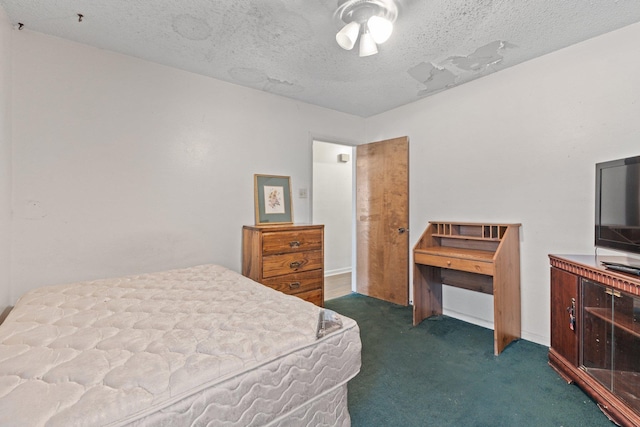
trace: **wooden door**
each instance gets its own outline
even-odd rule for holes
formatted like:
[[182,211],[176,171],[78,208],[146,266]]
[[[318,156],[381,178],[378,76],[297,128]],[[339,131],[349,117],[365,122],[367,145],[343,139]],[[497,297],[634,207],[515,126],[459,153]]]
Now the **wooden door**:
[[[574,366],[578,366],[578,332],[581,325],[578,312],[579,308],[578,293],[578,276],[568,272],[552,267],[551,270],[551,348],[552,348]],[[576,316],[575,321],[570,321],[570,310],[573,309],[573,315]]]
[[409,211],[408,136],[356,146],[356,153],[356,289],[358,293],[402,305],[407,305],[409,300]]

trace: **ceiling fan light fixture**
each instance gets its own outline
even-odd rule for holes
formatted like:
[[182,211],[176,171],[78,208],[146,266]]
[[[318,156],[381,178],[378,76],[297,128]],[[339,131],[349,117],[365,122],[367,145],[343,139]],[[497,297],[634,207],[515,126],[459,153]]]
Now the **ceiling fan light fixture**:
[[367,23],[368,28],[373,39],[377,44],[381,44],[387,41],[390,37],[393,31],[393,23],[387,19],[383,17],[379,16],[372,16]]
[[361,26],[358,22],[352,21],[344,26],[336,35],[336,40],[339,46],[346,50],[351,50],[354,46],[358,38]]
[[377,46],[372,35],[367,31],[366,31],[360,36],[359,55],[360,57],[364,57],[376,54],[378,53]]
[[377,45],[386,42],[393,32],[393,24],[397,18],[398,10],[395,0],[338,0],[338,9],[334,15],[346,24],[341,29],[336,35],[336,40],[339,46],[346,50],[352,50],[360,36],[359,56],[363,57],[378,53]]

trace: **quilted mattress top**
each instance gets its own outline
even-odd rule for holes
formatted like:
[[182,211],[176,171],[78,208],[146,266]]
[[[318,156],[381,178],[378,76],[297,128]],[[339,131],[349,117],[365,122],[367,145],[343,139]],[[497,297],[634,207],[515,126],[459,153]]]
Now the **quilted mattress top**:
[[29,292],[20,299],[0,329],[0,425],[101,425],[116,424],[135,418],[265,362],[291,350],[315,342],[320,308],[296,298],[276,292],[221,266],[203,265],[186,269],[65,285],[43,287]]

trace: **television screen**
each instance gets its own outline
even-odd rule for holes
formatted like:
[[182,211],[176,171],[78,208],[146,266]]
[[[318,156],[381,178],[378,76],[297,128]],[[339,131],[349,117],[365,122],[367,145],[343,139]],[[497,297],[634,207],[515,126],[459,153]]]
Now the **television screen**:
[[640,254],[640,156],[605,162],[596,164],[596,207],[595,230],[595,246],[616,249]]

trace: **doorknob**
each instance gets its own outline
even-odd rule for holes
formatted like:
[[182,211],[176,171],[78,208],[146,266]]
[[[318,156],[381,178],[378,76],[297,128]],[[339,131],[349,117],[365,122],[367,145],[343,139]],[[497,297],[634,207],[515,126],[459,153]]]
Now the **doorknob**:
[[405,227],[401,227],[399,228],[398,229],[398,233],[401,234],[405,233],[406,232],[410,230],[403,228]]

